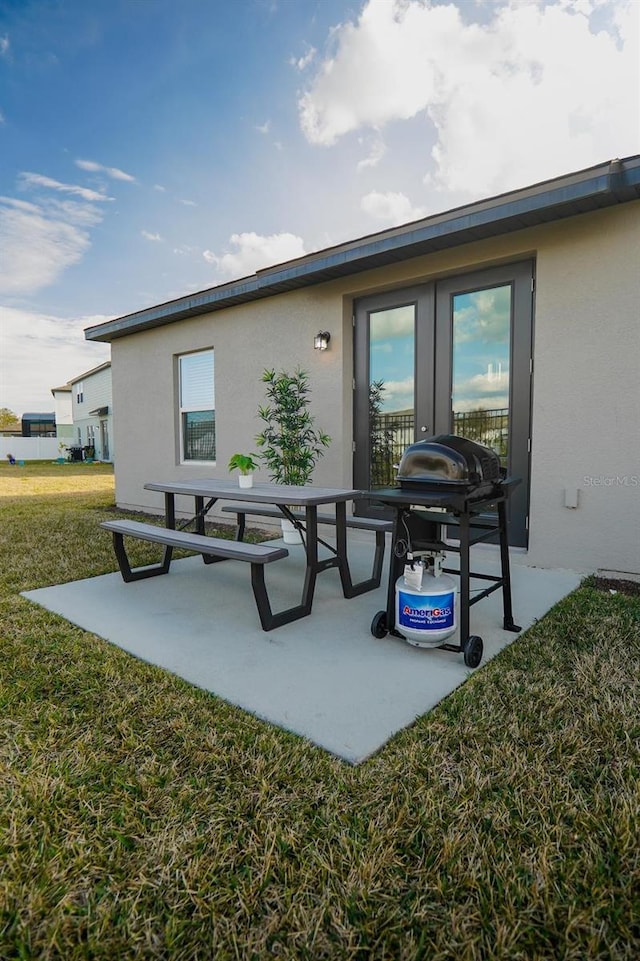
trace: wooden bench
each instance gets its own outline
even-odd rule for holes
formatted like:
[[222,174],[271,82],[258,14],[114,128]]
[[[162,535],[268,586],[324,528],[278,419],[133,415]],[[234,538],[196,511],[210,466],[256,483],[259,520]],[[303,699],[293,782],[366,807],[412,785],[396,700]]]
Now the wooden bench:
[[[224,560],[236,560],[248,562],[251,566],[251,581],[262,628],[267,631],[305,615],[310,612],[300,605],[276,614],[272,613],[264,578],[264,565],[289,556],[286,548],[227,540],[130,520],[103,521],[100,526],[112,533],[114,549],[124,582],[129,582],[168,573],[174,549],[179,548],[199,553],[207,563]],[[165,549],[162,563],[132,570],[124,545],[125,535],[138,540],[164,545]]]

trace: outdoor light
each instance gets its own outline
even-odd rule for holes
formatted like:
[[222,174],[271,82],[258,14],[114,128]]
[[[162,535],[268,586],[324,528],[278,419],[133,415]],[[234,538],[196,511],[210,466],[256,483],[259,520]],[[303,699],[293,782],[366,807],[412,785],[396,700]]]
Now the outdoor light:
[[330,340],[330,333],[327,331],[321,331],[314,337],[314,349],[323,351],[328,348],[328,344]]

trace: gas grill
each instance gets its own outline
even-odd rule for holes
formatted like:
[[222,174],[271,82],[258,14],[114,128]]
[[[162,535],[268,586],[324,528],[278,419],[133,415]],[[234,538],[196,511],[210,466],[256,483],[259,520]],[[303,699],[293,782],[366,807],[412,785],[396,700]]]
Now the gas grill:
[[471,440],[453,435],[440,435],[415,443],[405,450],[398,469],[397,479],[401,490],[438,494],[461,494],[469,498],[478,499],[497,493],[497,488],[503,479],[499,457],[494,451]]
[[[397,487],[369,491],[369,499],[392,509],[394,515],[387,609],[376,614],[371,625],[371,633],[378,639],[390,634],[402,637],[395,624],[395,583],[402,575],[408,555],[434,558],[452,552],[460,555],[460,568],[440,567],[442,571],[460,577],[459,628],[460,644],[445,643],[436,645],[447,650],[462,652],[466,666],[478,667],[483,653],[483,639],[470,633],[470,607],[498,589],[503,589],[503,629],[516,632],[522,629],[513,621],[508,545],[507,501],[521,479],[507,477],[497,454],[491,449],[469,439],[452,435],[438,435],[410,445],[405,451],[398,467]],[[470,546],[488,540],[497,540],[500,546],[501,576],[470,571]],[[470,597],[471,578],[491,583]],[[456,535],[459,543],[453,544],[448,540]]]

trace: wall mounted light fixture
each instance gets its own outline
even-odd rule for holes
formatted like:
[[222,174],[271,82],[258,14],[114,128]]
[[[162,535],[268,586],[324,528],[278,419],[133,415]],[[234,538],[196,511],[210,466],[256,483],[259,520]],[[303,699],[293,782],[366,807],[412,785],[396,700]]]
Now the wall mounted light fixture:
[[320,331],[314,338],[314,349],[319,350],[327,350],[331,335],[328,331]]

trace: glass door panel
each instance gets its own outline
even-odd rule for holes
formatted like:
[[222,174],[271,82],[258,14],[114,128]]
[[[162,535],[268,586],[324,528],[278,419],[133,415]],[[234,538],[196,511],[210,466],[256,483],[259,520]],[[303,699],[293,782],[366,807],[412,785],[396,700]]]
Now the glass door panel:
[[499,454],[503,468],[508,466],[510,421],[510,377],[512,290],[511,283],[486,289],[457,293],[452,296],[452,374],[451,397],[452,432],[487,446]]
[[435,419],[436,433],[452,432],[483,444],[495,450],[508,474],[522,480],[509,500],[510,542],[513,546],[527,546],[528,537],[529,469],[531,416],[531,373],[534,264],[530,261],[522,261],[439,281],[436,286],[436,337],[435,356],[436,376]]
[[398,463],[403,451],[414,440],[415,420],[415,327],[416,309],[414,304],[370,312],[369,317],[369,473],[371,489],[392,486],[396,480],[393,465]]

